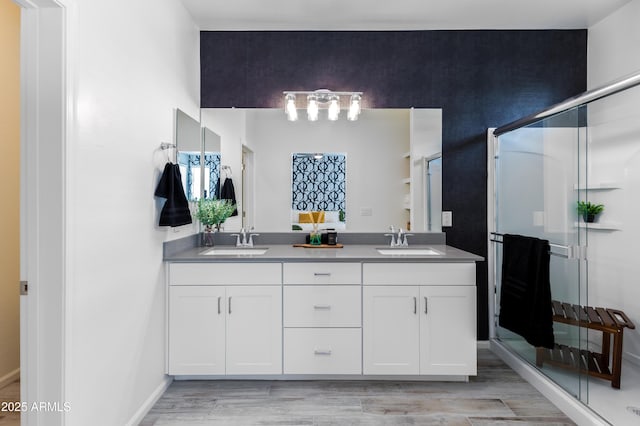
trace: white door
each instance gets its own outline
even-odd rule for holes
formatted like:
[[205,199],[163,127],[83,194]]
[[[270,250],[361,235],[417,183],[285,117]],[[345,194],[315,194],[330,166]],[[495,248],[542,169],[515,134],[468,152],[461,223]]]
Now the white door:
[[226,295],[227,325],[226,347],[227,347],[226,371],[227,375],[240,374],[282,374],[282,293],[281,286],[228,286]]
[[414,375],[419,373],[419,300],[419,286],[365,286],[363,290],[363,374],[401,374]]
[[476,329],[476,286],[421,286],[420,294],[420,374],[465,375],[473,375],[477,374],[476,360],[477,356]]
[[207,374],[217,375],[225,373],[225,288],[221,286],[171,286],[169,297],[169,374],[174,375]]

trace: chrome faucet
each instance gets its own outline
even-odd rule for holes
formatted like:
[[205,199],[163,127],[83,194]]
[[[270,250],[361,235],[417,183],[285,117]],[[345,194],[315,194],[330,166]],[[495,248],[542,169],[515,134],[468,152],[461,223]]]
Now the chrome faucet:
[[392,233],[385,233],[384,236],[390,236],[391,238],[390,243],[390,247],[407,247],[408,243],[407,236],[413,236],[414,234],[404,232],[402,228],[399,228],[396,235],[395,227],[391,226],[389,228]]
[[[253,230],[253,226],[247,231],[243,226],[239,234],[230,234],[236,237],[236,247],[254,247],[253,238],[254,236],[258,236],[261,234],[254,233],[250,233],[251,230]],[[247,237],[247,232],[249,232],[248,238]]]

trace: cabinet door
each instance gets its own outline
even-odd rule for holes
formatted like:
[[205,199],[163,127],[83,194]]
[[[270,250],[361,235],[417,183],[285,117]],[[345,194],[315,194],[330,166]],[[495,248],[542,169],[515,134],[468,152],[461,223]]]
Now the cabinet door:
[[463,375],[477,375],[476,304],[476,286],[421,286],[420,294],[420,374]]
[[227,325],[226,346],[227,350],[226,365],[226,371],[227,375],[240,374],[282,374],[282,293],[281,286],[229,286],[226,293]]
[[206,286],[172,286],[169,290],[169,340],[168,344],[169,374],[173,375],[220,374],[225,374],[225,317],[224,306],[225,292],[224,287]]
[[419,286],[364,286],[363,291],[363,374],[403,374],[414,375],[419,373],[419,300]]

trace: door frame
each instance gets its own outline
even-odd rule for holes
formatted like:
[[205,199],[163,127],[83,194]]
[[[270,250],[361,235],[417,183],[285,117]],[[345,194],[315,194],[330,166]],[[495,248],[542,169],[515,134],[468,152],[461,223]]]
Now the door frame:
[[[58,0],[13,0],[21,7],[20,62],[21,110],[20,211],[20,281],[28,281],[28,294],[20,296],[20,348],[21,400],[27,404],[21,415],[21,425],[65,425],[65,380],[68,362],[65,356],[67,325],[65,313],[68,296],[66,292],[67,248],[66,212],[67,118],[71,99],[68,91],[67,7]],[[62,411],[32,409],[33,404],[58,404]]]

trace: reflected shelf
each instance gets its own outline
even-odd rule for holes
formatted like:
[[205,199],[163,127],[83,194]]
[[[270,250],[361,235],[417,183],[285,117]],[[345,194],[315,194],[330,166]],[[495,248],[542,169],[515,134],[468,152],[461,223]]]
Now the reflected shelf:
[[606,182],[602,182],[597,182],[589,184],[585,186],[583,185],[577,185],[579,184],[574,185],[574,190],[609,190],[620,189],[620,183],[615,181]]
[[603,223],[597,222],[590,223],[580,222],[575,222],[573,227],[578,227],[596,230],[616,231],[621,230],[621,226],[619,223],[607,222],[601,222]]

